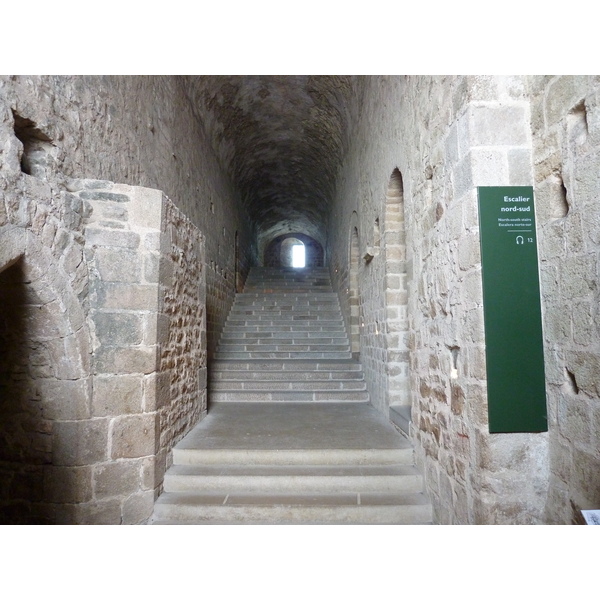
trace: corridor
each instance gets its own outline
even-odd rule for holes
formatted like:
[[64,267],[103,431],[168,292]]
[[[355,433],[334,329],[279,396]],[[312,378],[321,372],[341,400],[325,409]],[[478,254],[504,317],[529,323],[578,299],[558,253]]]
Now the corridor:
[[[7,524],[145,524],[179,477],[178,445],[239,403],[261,410],[340,404],[344,414],[367,407],[413,448],[412,460],[431,510],[424,522],[439,524],[576,524],[600,504],[599,386],[600,376],[600,287],[598,283],[600,82],[596,76],[530,75],[290,75],[126,76],[0,75],[0,280],[5,311],[0,313],[0,519]],[[522,278],[528,293],[505,293],[497,285],[499,306],[536,305],[543,320],[534,340],[537,369],[506,367],[489,349],[499,346],[504,356],[517,357],[523,338],[510,310],[495,330],[501,337],[510,331],[511,343],[491,344],[483,283],[481,201],[526,196],[531,276]],[[253,291],[255,269],[290,269],[301,247],[307,271],[319,272],[309,292],[264,281]],[[541,420],[499,431],[490,415],[498,408],[510,417],[535,405]],[[536,379],[535,399],[524,384],[518,405],[505,412],[515,395],[491,384],[490,363],[506,382]],[[264,476],[272,486],[284,482],[257,473],[231,493],[225,480],[218,493],[243,495]],[[490,255],[511,266],[495,244]],[[498,234],[500,221],[490,212],[489,226]]]

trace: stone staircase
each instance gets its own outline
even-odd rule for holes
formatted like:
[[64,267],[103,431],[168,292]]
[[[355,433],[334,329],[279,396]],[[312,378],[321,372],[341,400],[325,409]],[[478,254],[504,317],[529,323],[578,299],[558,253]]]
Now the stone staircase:
[[255,268],[250,274],[243,293],[237,295],[221,337],[209,379],[209,414],[173,449],[173,465],[165,474],[164,491],[155,504],[153,524],[241,523],[248,524],[316,524],[323,523],[414,524],[431,522],[431,507],[423,492],[423,480],[413,465],[412,445],[370,404],[360,363],[353,359],[338,300],[332,291],[327,269],[291,269]]
[[337,294],[333,293],[327,271],[323,268],[307,270],[264,268],[251,271],[243,293],[238,294],[227,320],[212,365],[209,391],[211,402],[232,401],[306,401],[365,402],[369,400],[360,363],[353,360]]

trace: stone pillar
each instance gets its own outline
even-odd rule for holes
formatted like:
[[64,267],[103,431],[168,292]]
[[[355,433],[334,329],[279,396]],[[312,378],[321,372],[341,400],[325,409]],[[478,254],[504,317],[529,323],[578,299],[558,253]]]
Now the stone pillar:
[[206,350],[204,300],[203,237],[160,191],[115,184],[106,181],[82,180],[70,183],[71,194],[86,203],[88,216],[84,224],[85,254],[89,270],[89,294],[88,321],[92,342],[89,410],[54,423],[52,465],[46,485],[53,491],[50,500],[57,504],[56,521],[66,523],[142,523],[151,516],[155,499],[159,493],[171,448],[193,426],[206,410]]

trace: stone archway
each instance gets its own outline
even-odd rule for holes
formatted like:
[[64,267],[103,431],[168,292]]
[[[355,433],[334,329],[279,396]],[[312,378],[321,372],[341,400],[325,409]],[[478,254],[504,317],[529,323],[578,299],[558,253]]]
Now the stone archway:
[[302,241],[297,238],[293,237],[289,237],[284,240],[281,244],[280,249],[280,260],[281,266],[288,267],[295,267],[299,266],[295,264],[295,255],[296,247],[299,246],[305,251],[305,247]]
[[[10,226],[1,229],[2,247],[0,254],[0,303],[3,308],[0,319],[0,521],[7,523],[53,523],[60,519],[60,507],[79,501],[86,493],[86,485],[79,469],[83,455],[91,451],[92,439],[77,442],[72,436],[82,421],[90,418],[89,353],[89,336],[83,311],[71,287],[68,274],[56,263],[56,259],[32,232]],[[82,247],[71,246],[70,252],[83,254]]]
[[263,262],[264,266],[269,267],[291,266],[291,260],[288,265],[285,251],[286,245],[292,245],[296,243],[302,243],[305,247],[305,267],[323,267],[325,258],[323,247],[319,242],[307,235],[299,233],[290,233],[276,237],[268,244],[264,253]]
[[408,309],[406,228],[405,230],[403,178],[400,172],[396,167],[390,178],[386,195],[384,243],[385,254],[386,324],[385,340],[388,390],[387,391],[389,407],[405,407],[404,412],[411,407],[409,368],[409,332]]

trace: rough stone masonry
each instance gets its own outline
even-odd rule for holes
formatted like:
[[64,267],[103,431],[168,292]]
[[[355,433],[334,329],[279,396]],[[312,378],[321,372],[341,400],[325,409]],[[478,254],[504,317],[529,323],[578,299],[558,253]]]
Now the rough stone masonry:
[[[410,435],[438,523],[577,523],[582,509],[600,508],[600,324],[599,305],[600,79],[596,76],[367,76],[193,77],[1,76],[0,89],[0,519],[5,523],[143,523],[150,515],[175,443],[207,412],[206,372],[229,308],[251,265],[262,265],[269,245],[293,235],[321,248],[352,336],[353,352],[360,353],[373,406],[387,416],[390,406],[409,408],[412,416]],[[549,431],[543,433],[489,434],[487,419],[486,372],[476,187],[490,185],[533,185],[537,212]]]

